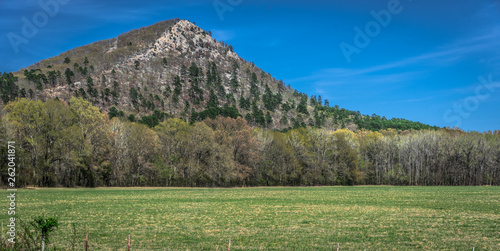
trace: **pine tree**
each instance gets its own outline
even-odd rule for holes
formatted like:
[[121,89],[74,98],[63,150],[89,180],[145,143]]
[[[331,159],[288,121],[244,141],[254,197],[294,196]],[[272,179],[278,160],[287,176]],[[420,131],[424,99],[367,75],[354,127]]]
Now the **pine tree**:
[[260,99],[260,92],[256,84],[252,84],[250,90],[251,97],[253,98],[253,101],[259,101]]
[[233,71],[230,82],[231,87],[234,89],[238,88],[239,86],[238,79],[237,81],[237,76],[235,71]]
[[209,99],[207,105],[207,109],[210,108],[214,107],[218,107],[219,105],[218,97],[217,96],[212,89],[210,90]]
[[252,116],[254,120],[254,122],[262,126],[265,126],[266,123],[264,114],[262,110],[258,108],[258,107],[256,103],[257,102],[253,102],[252,107]]
[[173,100],[174,103],[178,103],[179,98],[178,100],[180,94],[181,94],[182,89],[182,85],[180,79],[180,78],[177,74],[174,79],[174,84],[173,82],[174,87]]
[[309,114],[307,110],[307,96],[303,97],[302,97],[300,102],[297,106],[297,111],[300,113],[302,113],[306,115],[310,115]]

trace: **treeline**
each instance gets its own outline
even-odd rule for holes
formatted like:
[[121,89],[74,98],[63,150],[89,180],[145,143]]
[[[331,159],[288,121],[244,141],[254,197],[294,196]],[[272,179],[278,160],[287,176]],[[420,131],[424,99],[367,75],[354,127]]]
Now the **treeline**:
[[418,130],[431,129],[436,130],[440,127],[425,124],[401,118],[396,118],[388,119],[384,116],[382,117],[376,114],[372,114],[371,116],[363,115],[358,111],[357,112],[338,107],[337,105],[333,107],[326,106],[322,106],[320,97],[318,102],[313,100],[317,98],[313,96],[311,103],[315,105],[314,114],[314,120],[315,122],[314,126],[320,127],[324,125],[325,118],[332,118],[332,122],[335,124],[340,124],[344,129],[347,124],[353,123],[357,125],[359,129],[364,129],[372,131],[376,131],[390,129],[394,129],[403,131],[408,130]]
[[111,119],[85,99],[73,97],[69,102],[50,100],[45,102],[22,99],[9,103],[2,112],[0,131],[1,147],[1,180],[7,185],[7,141],[16,141],[17,184],[23,186],[64,186],[68,187],[81,186],[89,187],[102,186],[226,186],[323,185],[388,184],[393,185],[500,185],[500,132],[480,133],[449,129],[411,131],[381,130],[377,132],[365,130],[351,131],[344,129],[334,131],[312,127],[292,129],[285,132],[250,127],[243,118],[217,117],[189,123],[181,119],[168,118],[151,128],[144,124],[132,122],[125,118],[115,117]]

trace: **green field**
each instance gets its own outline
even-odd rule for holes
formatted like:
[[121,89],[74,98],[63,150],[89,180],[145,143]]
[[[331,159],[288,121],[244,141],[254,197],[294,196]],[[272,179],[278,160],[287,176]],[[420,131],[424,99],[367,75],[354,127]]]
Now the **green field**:
[[[358,187],[276,187],[213,189],[197,188],[108,188],[86,189],[20,189],[17,194],[17,216],[27,219],[40,215],[59,217],[61,225],[52,237],[53,243],[49,246],[68,250],[72,239],[71,223],[77,223],[77,250],[82,250],[85,230],[89,233],[89,250],[126,250],[127,236],[131,234],[132,250],[227,250],[227,241],[231,238],[231,250],[335,250],[338,242],[342,250],[473,250],[500,250],[500,187],[413,187],[362,186]],[[2,237],[5,238],[7,219],[7,200],[4,195],[2,222]]]

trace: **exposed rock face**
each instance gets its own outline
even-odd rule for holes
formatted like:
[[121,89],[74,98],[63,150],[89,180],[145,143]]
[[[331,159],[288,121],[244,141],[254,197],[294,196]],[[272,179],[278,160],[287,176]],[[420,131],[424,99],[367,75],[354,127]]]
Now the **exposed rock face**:
[[186,20],[181,20],[173,26],[170,30],[166,31],[164,35],[157,39],[154,45],[144,56],[165,56],[167,51],[175,53],[175,55],[180,56],[185,53],[190,53],[192,57],[198,54],[209,54],[211,57],[206,59],[211,60],[227,60],[228,58],[239,59],[239,57],[232,51],[228,50],[200,28]]

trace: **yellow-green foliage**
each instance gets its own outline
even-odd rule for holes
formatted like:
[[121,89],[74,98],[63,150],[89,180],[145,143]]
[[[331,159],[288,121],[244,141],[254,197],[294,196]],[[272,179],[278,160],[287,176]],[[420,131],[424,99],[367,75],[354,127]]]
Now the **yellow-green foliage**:
[[357,185],[361,184],[420,185],[498,185],[500,181],[499,163],[500,133],[469,133],[453,130],[436,130],[415,131],[409,134],[392,131],[371,132],[363,130],[355,132],[345,129],[335,131],[316,128],[300,128],[282,132],[263,129],[252,129],[244,119],[219,117],[190,124],[180,119],[170,118],[153,128],[116,117],[111,121],[96,107],[86,100],[72,97],[67,105],[64,101],[49,100],[45,102],[22,99],[9,103],[5,109],[6,115],[1,124],[9,139],[16,140],[21,147],[18,156],[20,161],[19,172],[23,173],[18,182],[20,186],[210,186],[287,185]]

